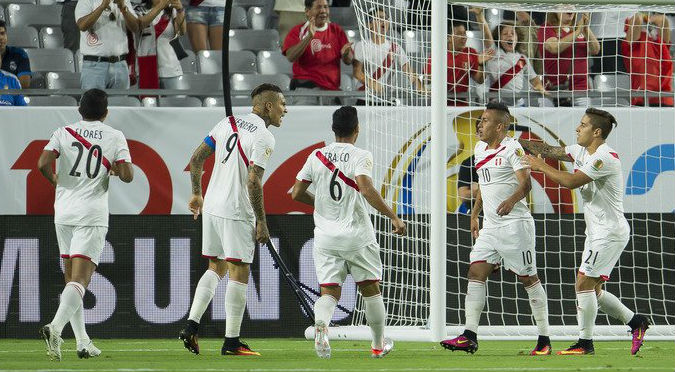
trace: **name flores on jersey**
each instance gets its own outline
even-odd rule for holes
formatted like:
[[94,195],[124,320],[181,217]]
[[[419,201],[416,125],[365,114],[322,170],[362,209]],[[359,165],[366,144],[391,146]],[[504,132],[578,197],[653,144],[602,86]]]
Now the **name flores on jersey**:
[[95,139],[99,140],[103,139],[103,131],[101,130],[92,130],[79,128],[75,128],[76,133],[85,138],[90,139]]

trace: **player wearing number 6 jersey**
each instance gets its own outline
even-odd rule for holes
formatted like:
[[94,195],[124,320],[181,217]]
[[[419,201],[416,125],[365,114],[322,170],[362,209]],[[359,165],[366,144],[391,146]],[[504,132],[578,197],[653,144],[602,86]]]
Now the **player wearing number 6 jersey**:
[[[470,257],[471,264],[468,273],[468,282],[465,309],[466,322],[464,333],[455,338],[442,341],[440,345],[450,350],[458,350],[473,353],[478,350],[477,332],[480,316],[486,301],[486,281],[491,272],[497,269],[503,260],[504,267],[516,274],[525,287],[539,333],[538,343],[530,355],[551,355],[549,333],[547,295],[537,275],[534,221],[525,202],[525,198],[531,187],[529,170],[522,165],[520,160],[524,152],[518,142],[506,135],[512,118],[507,107],[500,103],[490,103],[483,112],[478,125],[478,136],[480,140],[474,148],[475,167],[479,177],[479,188],[474,207],[471,211],[471,231],[475,241]],[[484,228],[479,228],[479,215],[482,209],[484,214]]]
[[[603,282],[607,281],[630,237],[630,227],[624,216],[623,203],[623,187],[624,183],[619,155],[604,142],[617,122],[609,112],[593,108],[588,108],[576,129],[577,137],[577,144],[564,147],[555,147],[539,142],[519,140],[523,147],[539,157],[528,155],[522,161],[534,171],[540,171],[554,181],[565,187],[572,189],[579,188],[584,202],[584,216],[586,225],[584,249],[576,281],[577,317],[579,322],[580,334],[578,342],[557,354],[568,355],[594,354],[592,338],[594,325],[598,309],[630,326],[632,335],[631,354],[636,354],[642,345],[644,334],[649,325],[646,317],[636,314],[621,303],[619,299],[602,288]],[[574,162],[574,173],[557,170],[544,162],[541,156],[555,159]]]
[[[82,298],[99,261],[103,249],[108,226],[108,187],[110,175],[118,175],[123,182],[132,182],[133,170],[128,144],[122,132],[102,123],[107,116],[107,95],[103,90],[91,89],[82,94],[79,110],[83,120],[56,130],[41,155],[38,164],[40,171],[56,188],[54,219],[59,250],[64,263],[65,287],[60,297],[60,304],[52,322],[41,328],[40,332],[46,343],[48,356],[53,360],[61,360],[61,331],[69,321],[77,342],[77,355],[81,358],[96,357],[102,352],[93,345],[85,329]],[[58,157],[55,174],[51,165]]]
[[[367,204],[392,220],[394,234],[404,235],[406,229],[405,225],[384,201],[371,182],[373,162],[371,153],[353,146],[360,132],[356,108],[347,105],[334,112],[332,128],[335,134],[336,141],[326,147],[313,151],[298,174],[292,192],[292,199],[314,206],[314,258],[317,276],[321,289],[321,297],[315,302],[315,350],[320,358],[329,358],[331,353],[328,337],[328,327],[341,294],[341,286],[349,273],[357,284],[364,300],[366,318],[372,332],[372,357],[379,358],[390,352],[394,343],[383,335],[386,313],[379,286],[382,270],[378,244],[376,239]],[[314,184],[314,195],[307,190],[310,184]]]
[[[188,205],[196,220],[202,211],[202,255],[209,260],[209,267],[198,282],[186,327],[178,334],[186,348],[195,354],[199,354],[198,333],[200,319],[211,301],[221,279],[229,272],[229,277],[225,298],[226,323],[225,340],[221,351],[221,355],[261,355],[239,340],[241,324],[245,309],[250,265],[254,259],[255,241],[262,243],[269,241],[269,236],[263,202],[262,177],[275,145],[274,137],[267,127],[272,126],[279,127],[287,111],[285,99],[280,88],[271,84],[261,84],[251,92],[253,105],[252,114],[226,117],[215,126],[195,151],[190,162],[192,197]],[[204,160],[215,152],[214,166],[208,188],[203,199],[201,181]]]

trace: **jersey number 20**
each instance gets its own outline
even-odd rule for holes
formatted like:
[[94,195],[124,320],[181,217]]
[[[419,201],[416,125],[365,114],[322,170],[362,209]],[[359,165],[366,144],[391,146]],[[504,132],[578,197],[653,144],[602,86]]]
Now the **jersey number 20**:
[[[95,178],[98,174],[100,170],[103,155],[101,147],[98,145],[92,145],[88,150],[86,165],[86,169],[87,177],[91,179]],[[78,150],[78,154],[73,166],[69,174],[74,177],[80,177],[81,173],[77,171],[80,162],[84,151],[84,147],[82,143],[76,141],[71,144]],[[97,155],[95,162],[96,162],[92,173],[92,158],[94,157],[95,151]]]

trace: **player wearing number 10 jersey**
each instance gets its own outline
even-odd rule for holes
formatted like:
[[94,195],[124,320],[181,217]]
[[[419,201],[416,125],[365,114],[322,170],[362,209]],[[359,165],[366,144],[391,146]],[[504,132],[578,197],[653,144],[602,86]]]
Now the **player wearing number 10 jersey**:
[[[226,323],[225,340],[221,351],[221,355],[261,355],[239,340],[241,323],[245,311],[250,265],[254,259],[255,241],[265,244],[269,239],[262,193],[262,177],[275,145],[275,140],[267,126],[279,127],[286,112],[286,101],[279,86],[262,83],[251,92],[253,107],[251,114],[226,117],[215,126],[193,154],[190,164],[192,195],[189,206],[196,220],[203,207],[202,255],[209,260],[209,267],[198,282],[186,327],[178,334],[186,348],[195,354],[199,354],[198,333],[200,319],[211,301],[221,279],[229,272],[229,277],[225,298]],[[214,167],[205,197],[202,200],[202,188],[201,183],[203,162],[215,152]]]
[[[541,171],[551,179],[563,186],[572,189],[579,188],[584,202],[584,217],[586,225],[584,249],[576,281],[577,317],[579,322],[580,334],[578,342],[557,354],[568,355],[594,354],[592,338],[594,325],[598,309],[628,325],[631,329],[632,337],[631,354],[636,354],[642,345],[645,332],[649,325],[647,317],[635,313],[621,303],[617,297],[602,288],[628,242],[630,235],[630,227],[624,215],[623,204],[623,177],[619,155],[604,142],[617,122],[609,112],[593,108],[588,108],[576,129],[577,137],[577,144],[561,147],[550,146],[544,143],[519,140],[524,147],[539,157],[526,156],[523,161],[530,166],[533,171]],[[574,162],[574,174],[558,170],[546,164],[540,156]]]
[[[534,221],[524,199],[531,188],[530,173],[521,163],[520,159],[524,152],[520,144],[514,139],[506,135],[511,121],[511,117],[507,107],[500,103],[489,103],[483,113],[477,128],[480,141],[474,146],[475,167],[479,177],[479,189],[474,207],[471,212],[471,233],[476,239],[471,253],[465,309],[466,322],[464,333],[455,338],[442,341],[441,345],[450,350],[459,350],[472,353],[478,349],[477,334],[478,323],[486,300],[486,281],[490,273],[498,268],[502,260],[506,269],[514,272],[525,287],[539,334],[538,343],[530,355],[546,355],[551,354],[549,331],[547,297],[543,287],[537,276]],[[484,227],[479,229],[479,215],[482,209],[484,213]]]
[[[385,356],[393,347],[393,342],[383,336],[386,311],[379,287],[382,271],[378,245],[366,202],[392,220],[394,234],[405,234],[405,225],[384,201],[372,183],[372,153],[354,146],[359,133],[357,112],[354,107],[346,106],[334,111],[332,128],[336,138],[335,142],[323,148],[313,151],[298,174],[292,192],[292,199],[314,206],[314,258],[317,277],[321,288],[321,297],[315,302],[315,351],[320,358],[329,358],[331,353],[327,332],[334,311],[341,294],[341,286],[349,273],[358,286],[364,300],[366,318],[372,333],[372,357],[379,358]],[[310,184],[314,184],[314,195],[307,190]]]
[[[65,287],[61,295],[58,309],[51,323],[43,327],[40,332],[46,343],[48,356],[53,360],[61,360],[61,331],[69,321],[77,340],[77,355],[81,358],[96,357],[102,352],[93,345],[85,329],[82,298],[99,261],[108,228],[108,187],[110,175],[118,175],[123,182],[132,182],[133,170],[128,144],[122,132],[102,123],[107,115],[107,95],[103,90],[91,89],[82,94],[79,110],[83,120],[56,130],[45,147],[38,163],[39,170],[56,188],[54,219],[59,250],[64,263]],[[52,172],[52,164],[58,157],[56,173]]]

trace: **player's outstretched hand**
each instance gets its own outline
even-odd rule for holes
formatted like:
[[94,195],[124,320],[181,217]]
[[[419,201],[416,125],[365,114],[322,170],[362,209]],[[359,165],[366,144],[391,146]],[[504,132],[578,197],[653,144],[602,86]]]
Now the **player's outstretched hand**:
[[393,233],[399,235],[405,235],[406,233],[406,226],[404,222],[399,218],[397,218],[392,220],[393,229]]
[[511,201],[511,198],[504,200],[498,207],[496,213],[500,216],[504,216],[509,214],[513,208],[515,204],[515,202]]
[[544,159],[539,155],[536,157],[532,155],[524,155],[521,160],[523,164],[527,167],[528,167],[533,171],[540,171],[546,164]]
[[270,239],[270,237],[267,225],[264,223],[256,222],[256,241],[259,243],[267,243]]
[[471,218],[470,226],[472,237],[475,239],[477,239],[479,235],[480,225],[479,219],[477,217],[475,218]]
[[202,210],[203,202],[203,197],[200,195],[192,195],[192,196],[188,204],[188,206],[194,217],[194,220],[198,220],[197,219]]

